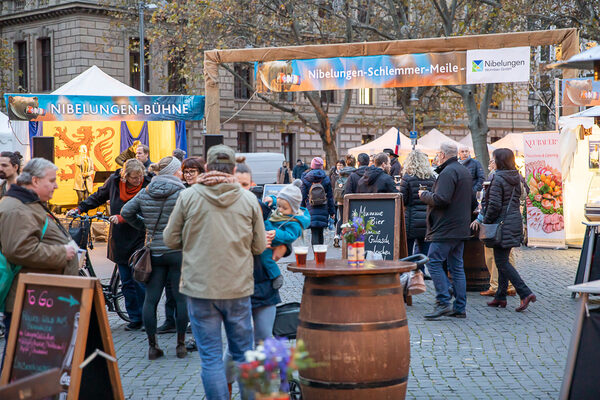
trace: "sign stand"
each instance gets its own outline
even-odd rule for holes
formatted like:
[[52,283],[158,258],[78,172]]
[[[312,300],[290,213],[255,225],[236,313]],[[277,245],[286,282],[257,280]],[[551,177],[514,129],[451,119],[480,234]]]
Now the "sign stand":
[[[119,400],[124,398],[113,342],[99,280],[94,278],[40,274],[20,274],[15,304],[7,346],[5,363],[0,381],[0,385],[6,385],[51,368],[60,368],[61,399],[110,399]],[[106,357],[90,357],[95,352]]]

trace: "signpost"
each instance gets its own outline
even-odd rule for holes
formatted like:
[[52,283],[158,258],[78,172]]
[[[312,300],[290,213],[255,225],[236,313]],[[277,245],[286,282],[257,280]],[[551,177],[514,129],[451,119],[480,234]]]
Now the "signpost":
[[10,332],[8,338],[5,363],[0,381],[0,385],[7,385],[53,368],[60,368],[61,399],[123,399],[123,392],[103,296],[98,279],[78,277],[41,274],[21,274],[19,279]]

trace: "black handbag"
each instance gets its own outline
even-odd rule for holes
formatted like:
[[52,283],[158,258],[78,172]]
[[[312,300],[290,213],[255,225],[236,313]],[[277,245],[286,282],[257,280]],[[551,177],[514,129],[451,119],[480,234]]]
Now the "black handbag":
[[[502,235],[504,220],[508,214],[514,195],[516,186],[514,186],[512,192],[506,212],[504,216],[499,222],[491,224],[487,224],[481,223],[479,229],[479,239],[484,243],[486,247],[495,247],[500,245],[502,241]],[[491,183],[490,186],[491,189]]]
[[137,281],[143,283],[148,283],[152,272],[151,257],[151,250],[149,246],[153,239],[159,222],[161,218],[166,198],[161,206],[160,212],[155,224],[150,240],[146,242],[144,246],[134,252],[129,259],[129,264],[133,270],[133,278]]
[[300,303],[294,302],[281,304],[276,307],[276,314],[272,332],[275,337],[285,337],[289,339],[296,339],[296,333],[299,322]]

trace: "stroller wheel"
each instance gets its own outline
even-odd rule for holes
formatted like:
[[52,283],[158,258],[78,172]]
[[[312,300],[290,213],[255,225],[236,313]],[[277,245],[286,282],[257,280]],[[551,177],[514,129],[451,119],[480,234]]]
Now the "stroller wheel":
[[289,382],[289,389],[290,400],[302,400],[302,396],[300,386],[298,381],[292,378]]

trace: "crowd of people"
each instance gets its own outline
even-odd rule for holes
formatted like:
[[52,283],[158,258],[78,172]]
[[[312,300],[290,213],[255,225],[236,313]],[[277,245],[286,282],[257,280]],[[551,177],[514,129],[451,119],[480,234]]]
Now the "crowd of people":
[[[463,262],[464,244],[481,225],[503,221],[504,233],[501,241],[486,251],[491,276],[490,289],[481,294],[494,296],[489,307],[506,307],[511,283],[521,299],[516,311],[523,311],[537,298],[519,276],[511,257],[511,249],[521,245],[522,227],[519,200],[525,188],[515,165],[514,153],[507,149],[495,149],[490,166],[494,172],[485,178],[481,165],[467,150],[442,142],[433,167],[425,154],[417,150],[411,152],[402,166],[393,150],[387,149],[371,157],[364,153],[339,159],[326,173],[324,160],[319,157],[312,158],[309,168],[299,159],[292,170],[285,162],[278,172],[278,182],[286,185],[278,194],[261,200],[252,191],[252,171],[229,147],[222,145],[210,147],[206,160],[177,151],[155,163],[150,162],[148,146],[141,145],[122,157],[122,168],[113,173],[99,189],[80,202],[69,214],[83,213],[109,203],[110,225],[108,256],[118,267],[130,322],[125,330],[145,330],[148,341],[148,359],[153,360],[165,356],[157,339],[158,333],[177,332],[176,357],[186,358],[185,334],[189,324],[202,362],[202,379],[208,399],[229,399],[234,376],[227,367],[228,361],[243,362],[245,352],[272,334],[283,279],[276,261],[291,253],[291,244],[310,228],[312,244],[324,244],[324,228],[335,226],[334,246],[339,246],[344,195],[356,193],[401,193],[404,201],[409,253],[419,252],[429,255],[427,269],[436,291],[435,305],[426,318],[435,319],[444,316],[466,318],[466,284]],[[20,273],[35,272],[70,275],[77,274],[77,246],[47,206],[56,188],[56,165],[44,159],[34,158],[21,170],[21,155],[4,151],[0,156],[0,243],[2,254],[12,263],[23,266]],[[129,259],[143,245],[150,247],[152,271],[148,281],[142,284],[134,279]],[[5,305],[4,321],[7,331],[10,326],[17,283],[15,278]],[[164,324],[157,326],[157,308],[163,291],[166,295]],[[227,352],[222,351],[221,326],[227,336]],[[481,205],[476,199],[481,191]]]

